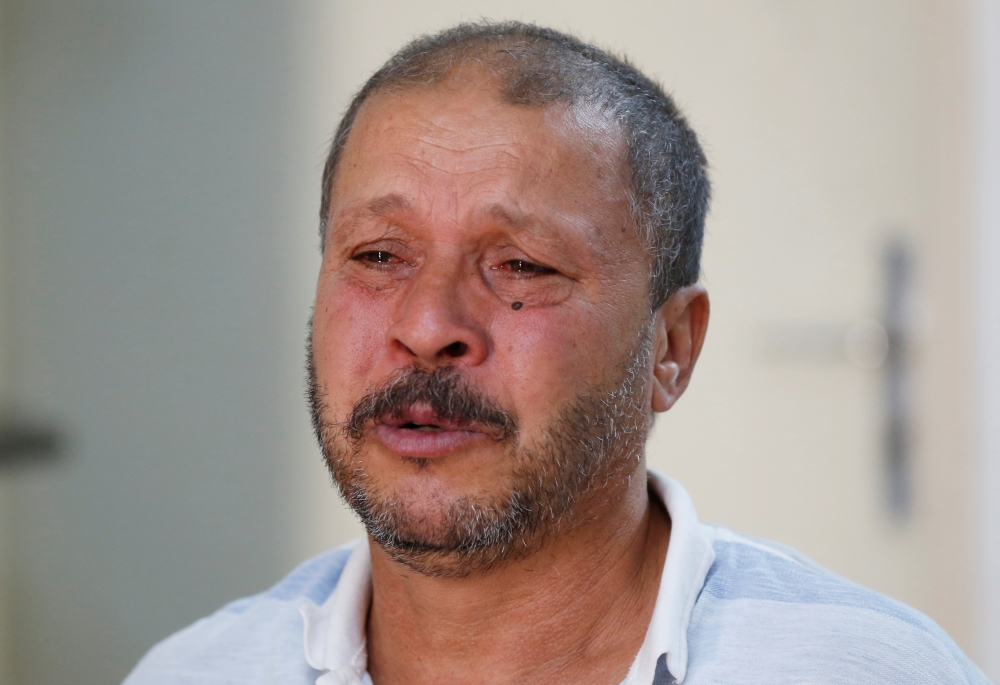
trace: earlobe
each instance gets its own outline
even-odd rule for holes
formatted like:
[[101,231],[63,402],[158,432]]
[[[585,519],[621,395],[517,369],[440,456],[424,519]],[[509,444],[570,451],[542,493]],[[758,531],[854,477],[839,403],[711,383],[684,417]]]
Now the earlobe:
[[679,370],[676,364],[672,363],[663,364],[657,363],[654,369],[653,386],[651,400],[651,409],[655,412],[665,412],[671,407],[676,399],[673,390],[676,384],[676,380],[679,374]]
[[703,286],[697,284],[681,288],[671,295],[656,313],[652,344],[654,356],[652,373],[651,411],[664,412],[670,409],[686,389],[704,341],[709,315],[709,304],[707,292]]

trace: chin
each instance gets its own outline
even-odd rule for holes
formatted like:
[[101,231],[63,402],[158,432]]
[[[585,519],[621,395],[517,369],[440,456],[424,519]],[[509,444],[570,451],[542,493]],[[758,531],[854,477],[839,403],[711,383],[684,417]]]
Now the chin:
[[454,535],[456,514],[464,510],[484,509],[490,506],[490,495],[473,490],[457,488],[432,475],[420,474],[412,478],[405,478],[394,487],[389,484],[378,493],[371,493],[381,499],[380,508],[391,511],[400,536],[432,546],[447,545],[449,537]]
[[361,520],[371,538],[390,558],[426,575],[440,577],[462,577],[478,571],[494,569],[537,548],[539,513],[516,488],[497,487],[502,478],[489,479],[494,485],[488,493],[470,485],[460,486],[425,471],[398,476],[394,483],[369,478],[357,469],[352,469],[349,482],[338,480],[342,493]]

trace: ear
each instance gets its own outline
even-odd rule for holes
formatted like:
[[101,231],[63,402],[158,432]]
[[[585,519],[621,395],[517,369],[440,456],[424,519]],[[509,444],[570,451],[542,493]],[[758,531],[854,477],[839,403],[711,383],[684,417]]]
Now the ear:
[[651,401],[651,409],[656,412],[664,412],[670,409],[687,387],[704,341],[708,325],[710,306],[706,289],[700,283],[681,288],[674,292],[655,314],[653,337],[653,379]]

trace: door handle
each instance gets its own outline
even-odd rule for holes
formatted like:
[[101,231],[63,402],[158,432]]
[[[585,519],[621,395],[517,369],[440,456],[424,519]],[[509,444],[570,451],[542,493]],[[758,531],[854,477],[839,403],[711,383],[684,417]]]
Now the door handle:
[[755,344],[758,359],[767,363],[823,365],[848,363],[856,368],[879,373],[882,429],[880,437],[884,496],[887,510],[892,518],[901,522],[908,517],[912,505],[911,460],[912,442],[911,397],[911,360],[916,319],[915,303],[913,291],[914,261],[913,251],[905,240],[895,239],[885,244],[881,257],[882,282],[881,311],[878,317],[858,320],[851,323],[817,322],[771,322],[758,327]]
[[887,503],[890,514],[899,521],[908,517],[912,505],[911,440],[910,356],[914,314],[913,283],[914,258],[908,245],[903,240],[893,240],[886,245],[883,256],[885,298],[883,318],[887,341],[887,348],[882,370],[883,396],[883,463]]

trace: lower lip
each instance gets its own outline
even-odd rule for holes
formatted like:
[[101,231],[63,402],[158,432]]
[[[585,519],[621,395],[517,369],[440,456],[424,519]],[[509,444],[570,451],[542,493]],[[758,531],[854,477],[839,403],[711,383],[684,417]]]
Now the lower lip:
[[488,436],[480,432],[465,430],[421,431],[379,423],[376,427],[376,433],[382,443],[391,451],[402,456],[421,458],[440,457],[469,445]]

